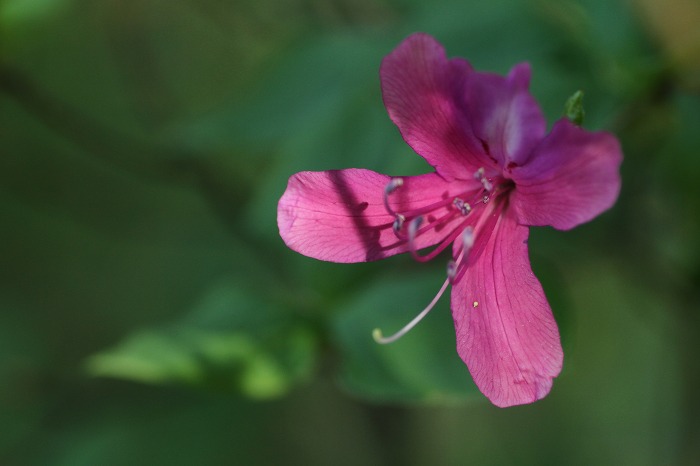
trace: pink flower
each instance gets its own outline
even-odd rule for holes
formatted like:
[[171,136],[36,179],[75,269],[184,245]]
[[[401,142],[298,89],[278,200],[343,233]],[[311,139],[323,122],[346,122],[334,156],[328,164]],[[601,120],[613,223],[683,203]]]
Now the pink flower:
[[[380,72],[384,104],[406,142],[436,170],[428,174],[406,177],[392,177],[364,169],[298,173],[292,176],[277,209],[280,235],[291,249],[313,258],[342,263],[373,261],[407,251],[420,261],[428,261],[452,245],[446,280],[433,302],[405,328],[390,339],[375,335],[380,342],[390,342],[402,335],[427,313],[450,284],[452,313],[456,332],[457,349],[480,390],[497,406],[503,407],[533,402],[544,397],[562,368],[563,356],[558,329],[540,283],[531,270],[527,250],[528,227],[548,225],[565,231],[592,219],[615,204],[620,188],[619,167],[623,158],[618,141],[610,133],[585,131],[564,119],[557,121],[548,135],[542,111],[528,91],[531,67],[526,63],[515,65],[506,77],[476,71],[462,58],[447,59],[443,47],[428,34],[412,34],[383,60]],[[419,250],[433,246],[431,251],[420,256]]]

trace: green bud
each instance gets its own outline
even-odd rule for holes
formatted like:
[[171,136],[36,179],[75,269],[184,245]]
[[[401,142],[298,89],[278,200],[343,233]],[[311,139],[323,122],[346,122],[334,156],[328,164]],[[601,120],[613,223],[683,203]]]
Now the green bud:
[[570,97],[568,99],[565,104],[564,111],[565,116],[573,123],[578,126],[582,125],[584,119],[585,113],[583,106],[583,98],[584,94],[582,90],[578,90]]

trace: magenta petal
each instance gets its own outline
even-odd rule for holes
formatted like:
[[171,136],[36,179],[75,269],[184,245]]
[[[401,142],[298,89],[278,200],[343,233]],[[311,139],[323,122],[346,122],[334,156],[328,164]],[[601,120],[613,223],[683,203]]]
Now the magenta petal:
[[[398,240],[392,229],[394,217],[386,211],[383,201],[384,191],[392,177],[363,169],[349,169],[321,172],[300,172],[291,177],[286,190],[278,204],[278,225],[282,239],[292,249],[307,256],[322,260],[346,263],[376,260],[409,250],[406,242]],[[434,172],[423,175],[402,178],[405,183],[390,196],[391,207],[398,212],[406,211],[448,199],[445,209],[435,209],[436,215],[444,213],[461,186],[460,183],[449,183]],[[429,231],[415,239],[417,248],[424,248],[437,243],[450,232],[449,223],[444,229]]]
[[613,135],[603,132],[589,132],[575,126],[567,120],[561,120],[556,123],[551,132],[536,149],[527,164],[513,170],[511,175],[517,186],[511,198],[521,224],[537,226],[549,225],[562,230],[570,229],[595,217],[612,206],[618,197],[621,183],[619,172],[622,156],[620,145]]
[[463,102],[464,84],[466,77],[473,72],[469,63],[462,59],[447,59],[444,48],[430,35],[419,33],[408,37],[382,61],[380,72],[383,100],[391,119],[397,126],[406,142],[444,177],[449,179],[469,177],[475,170],[489,162],[484,155],[480,142],[473,135]]
[[525,162],[532,150],[546,133],[546,121],[537,103],[528,90],[531,72],[529,64],[522,63],[512,68],[507,77],[490,73],[478,72],[471,73],[466,80],[465,91],[465,104],[468,109],[469,117],[474,134],[481,140],[491,156],[504,168],[511,162],[521,165]]
[[541,286],[530,267],[527,248],[528,228],[518,224],[513,212],[506,209],[486,242],[483,252],[469,267],[466,273],[452,291],[452,312],[456,330],[458,352],[468,367],[477,386],[495,405],[502,407],[530,403],[542,398],[549,392],[553,380],[562,370],[563,356],[558,329]]

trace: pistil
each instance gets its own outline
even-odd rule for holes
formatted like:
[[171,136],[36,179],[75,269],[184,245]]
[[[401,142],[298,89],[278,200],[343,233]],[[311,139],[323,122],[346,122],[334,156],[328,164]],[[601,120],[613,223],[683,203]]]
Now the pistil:
[[426,308],[425,308],[412,320],[399,331],[388,337],[383,337],[381,330],[378,328],[374,329],[373,334],[373,338],[377,343],[386,344],[391,343],[397,340],[407,333],[427,315],[432,310],[446,290],[450,282],[449,278],[445,280],[445,281],[437,294]]

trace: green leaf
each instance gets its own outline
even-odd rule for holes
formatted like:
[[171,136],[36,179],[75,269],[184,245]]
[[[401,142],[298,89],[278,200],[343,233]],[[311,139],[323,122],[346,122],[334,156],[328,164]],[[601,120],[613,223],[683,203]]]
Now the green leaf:
[[137,331],[116,347],[92,356],[87,362],[88,372],[95,376],[112,377],[152,384],[174,383],[205,386],[238,391],[249,397],[266,399],[281,396],[298,383],[308,379],[314,367],[317,344],[314,334],[301,323],[289,317],[289,312],[256,296],[238,284],[228,283],[214,288],[195,309],[192,314],[175,325],[160,329]]
[[432,269],[419,275],[393,276],[375,282],[356,298],[343,306],[333,323],[333,330],[342,358],[339,376],[342,385],[357,395],[374,400],[446,402],[470,399],[479,393],[456,350],[454,329],[449,308],[449,296],[444,296],[429,316],[408,334],[396,342],[388,345],[380,345],[372,339],[372,329],[379,327],[388,334],[400,328],[417,314],[431,299],[437,291],[443,278],[438,271]]

